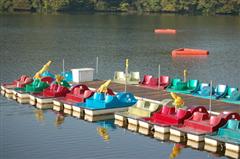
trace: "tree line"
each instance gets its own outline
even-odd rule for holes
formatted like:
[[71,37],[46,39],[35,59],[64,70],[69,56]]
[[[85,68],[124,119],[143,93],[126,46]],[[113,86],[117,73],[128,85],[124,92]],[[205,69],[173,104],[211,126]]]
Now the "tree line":
[[28,11],[33,12],[48,12],[71,11],[87,11],[126,12],[167,12],[171,13],[204,14],[227,14],[240,15],[240,0],[0,0],[0,11],[3,12]]

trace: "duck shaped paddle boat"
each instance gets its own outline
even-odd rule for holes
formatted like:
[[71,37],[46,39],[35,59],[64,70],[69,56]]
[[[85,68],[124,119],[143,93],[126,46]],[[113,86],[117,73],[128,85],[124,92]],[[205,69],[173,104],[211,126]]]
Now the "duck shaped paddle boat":
[[22,75],[19,79],[12,81],[14,82],[9,83],[5,83],[1,84],[1,93],[4,95],[6,95],[6,97],[12,97],[14,88],[21,88],[25,87],[25,85],[32,83],[33,79],[29,76],[25,75]]
[[53,100],[54,107],[53,108],[54,110],[59,111],[63,109],[63,105],[65,109],[73,110],[72,109],[72,105],[76,104],[77,103],[81,103],[86,101],[86,99],[91,97],[94,93],[94,91],[90,90],[86,85],[80,84],[72,87],[69,93],[67,93],[65,97],[60,97]]
[[126,122],[129,124],[136,125],[137,127],[138,123],[138,120],[145,117],[151,117],[152,113],[153,113],[158,110],[164,105],[168,104],[168,103],[173,100],[169,99],[165,99],[159,102],[158,101],[154,102],[150,101],[146,101],[141,99],[139,99],[137,103],[131,107],[129,107],[127,111],[119,112],[115,113],[115,120],[118,120],[122,122]]
[[133,95],[134,94],[123,92],[118,93],[115,95],[110,95],[106,94],[108,85],[110,84],[111,80],[108,80],[102,85],[100,87],[94,94],[93,96],[87,99],[85,103],[79,103],[75,105],[83,109],[85,114],[90,116],[108,114],[113,114],[118,111],[122,111],[127,110],[128,107],[134,105],[137,101]]
[[210,145],[215,147],[224,146],[226,150],[232,151],[238,154],[240,153],[240,121],[239,116],[238,114],[235,120],[230,119],[225,125],[219,128],[217,132],[205,136],[205,144]]
[[191,107],[193,108],[185,109],[181,108],[177,109],[177,108],[165,105],[158,111],[154,113],[153,114],[152,116],[147,118],[143,118],[139,123],[140,126],[145,128],[150,129],[151,126],[154,131],[154,132],[163,133],[168,133],[170,132],[170,128],[171,126],[175,126],[183,124],[184,120],[188,119],[193,113],[198,112],[207,112],[206,108],[203,106]]
[[197,142],[202,141],[204,140],[204,136],[208,134],[210,134],[216,131],[225,124],[228,120],[233,119],[239,119],[239,114],[237,113],[223,112],[216,116],[217,115],[211,115],[207,112],[194,112],[192,116],[188,119],[184,120],[184,124],[183,125],[171,127],[170,132],[172,135],[181,136],[187,136],[188,140],[197,141]]

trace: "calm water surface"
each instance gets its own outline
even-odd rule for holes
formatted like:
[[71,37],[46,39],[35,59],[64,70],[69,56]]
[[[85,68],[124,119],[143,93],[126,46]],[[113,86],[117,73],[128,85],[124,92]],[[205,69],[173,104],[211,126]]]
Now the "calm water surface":
[[[216,83],[228,84],[235,87],[240,87],[240,75],[239,71],[240,65],[240,17],[218,16],[213,17],[195,16],[153,15],[112,15],[98,14],[28,15],[0,15],[0,60],[0,82],[13,80],[21,74],[27,74],[32,75],[41,68],[43,64],[50,60],[54,62],[51,67],[53,74],[61,71],[61,60],[65,59],[66,69],[85,67],[95,67],[95,58],[99,56],[99,72],[95,77],[101,79],[112,78],[114,70],[124,70],[124,59],[129,57],[129,71],[140,71],[142,75],[147,73],[157,75],[158,64],[161,64],[161,73],[175,77],[182,76],[183,69],[189,69],[189,77],[207,81],[212,80]],[[52,111],[40,111],[27,105],[18,104],[0,97],[0,158],[126,158],[169,158],[174,144],[170,142],[166,143],[112,126],[96,123],[92,124],[69,116],[65,117]],[[193,58],[171,58],[170,53],[172,49],[183,47],[206,49],[210,51],[209,57]],[[215,155],[189,148],[183,148],[181,152],[176,158],[192,158],[196,159],[209,158],[220,158]],[[175,35],[153,35],[153,28],[176,28],[179,32]],[[101,127],[107,127],[109,138],[108,142],[96,131]]]

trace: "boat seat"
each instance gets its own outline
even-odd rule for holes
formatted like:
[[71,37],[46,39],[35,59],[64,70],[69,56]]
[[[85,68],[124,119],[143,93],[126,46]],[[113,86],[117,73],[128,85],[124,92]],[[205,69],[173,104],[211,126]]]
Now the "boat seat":
[[227,128],[230,129],[234,130],[239,129],[240,129],[240,121],[238,120],[228,120],[227,124]]
[[183,109],[179,109],[178,108],[176,117],[179,119],[184,118],[182,117],[186,117],[185,116],[187,112],[188,111]]
[[55,79],[49,76],[47,76],[42,78],[41,79],[42,82],[47,82],[45,83],[51,84],[54,80]]
[[192,120],[194,121],[198,121],[207,120],[208,118],[208,114],[206,113],[194,112]]
[[150,83],[150,79],[154,76],[150,75],[144,75],[143,81],[141,83],[144,85],[148,85]]
[[161,76],[159,77],[160,83],[160,88],[161,86],[164,90],[170,83],[170,77],[168,76]]
[[159,107],[159,104],[155,103],[152,103],[151,101],[149,108],[150,113],[151,112],[155,112]]
[[131,76],[130,80],[133,81],[140,81],[140,73],[138,72],[130,72],[130,78]]
[[116,71],[114,75],[114,79],[117,80],[124,81],[125,79],[125,73],[121,71]]
[[96,92],[97,93],[94,93],[93,99],[95,100],[99,100],[100,101],[105,99],[105,97],[104,93],[100,93]]
[[161,114],[166,115],[170,114],[174,114],[175,112],[175,107],[163,106],[162,109]]
[[217,116],[211,116],[210,119],[209,124],[213,126],[217,125],[221,120],[221,117]]
[[152,77],[150,80],[150,82],[146,85],[153,86],[158,86],[158,78],[156,78]]
[[145,101],[143,100],[138,100],[137,104],[136,105],[137,108],[143,108],[145,104]]

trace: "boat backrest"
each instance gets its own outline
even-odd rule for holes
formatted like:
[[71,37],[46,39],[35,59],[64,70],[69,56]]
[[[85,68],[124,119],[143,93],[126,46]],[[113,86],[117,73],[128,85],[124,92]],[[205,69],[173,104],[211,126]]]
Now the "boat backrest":
[[105,98],[105,94],[104,93],[96,92],[94,94],[94,98],[93,96],[94,100],[104,100]]
[[150,103],[149,101],[145,101],[144,107],[145,109],[149,109]]
[[194,121],[200,121],[208,119],[208,114],[206,113],[194,112],[192,119]]
[[47,82],[45,83],[51,84],[54,80],[52,77],[48,76],[44,77],[42,77],[41,80],[43,82]]
[[208,83],[201,83],[200,86],[200,90],[202,90],[206,87],[210,87],[210,84]]
[[83,96],[85,99],[91,97],[92,96],[94,92],[90,90],[85,90]]
[[154,76],[150,75],[144,75],[143,79],[142,84],[149,84],[150,83],[150,79]]
[[187,111],[188,110],[182,109],[178,109],[177,111],[177,115],[176,115],[178,119],[180,119],[184,117],[186,115]]
[[160,83],[163,84],[168,84],[170,81],[170,77],[168,76],[160,76]]
[[73,94],[78,95],[79,95],[79,92],[80,88],[79,87],[75,87],[73,91]]
[[172,80],[172,85],[175,86],[176,86],[178,82],[181,82],[181,79],[179,78],[175,78],[173,79]]
[[226,91],[227,87],[227,85],[217,85],[216,89],[215,90],[216,93],[224,93]]
[[117,101],[118,100],[116,96],[108,95],[106,95],[105,98],[105,102],[108,103],[112,102],[113,101]]
[[151,102],[149,107],[149,111],[153,112],[157,110],[159,108],[159,104]]
[[187,83],[187,87],[190,88],[196,88],[198,85],[199,81],[198,80],[190,79]]
[[57,92],[61,92],[64,91],[64,90],[66,87],[59,85],[58,84]]
[[138,100],[137,104],[136,105],[137,108],[144,108],[145,102],[144,100]]
[[153,86],[157,86],[158,84],[158,78],[151,77],[153,78],[150,79],[150,83],[149,84]]
[[50,90],[55,91],[57,90],[58,86],[57,84],[53,83],[52,85],[51,83]]
[[232,96],[232,94],[234,91],[238,91],[238,88],[228,88],[227,94],[228,96]]
[[130,72],[130,76],[132,81],[140,81],[140,73],[138,72]]
[[162,109],[161,113],[167,115],[167,114],[171,114],[175,113],[175,107],[163,106]]
[[227,124],[227,128],[230,129],[237,130],[235,129],[240,129],[239,125],[240,127],[240,121],[238,120],[228,120]]
[[34,79],[33,83],[32,84],[33,86],[37,86],[40,82],[40,80],[38,79]]
[[220,116],[211,116],[210,119],[209,124],[213,126],[218,124],[222,119]]
[[121,71],[116,71],[114,76],[115,78],[116,79],[121,80],[125,80],[125,73]]
[[24,82],[25,80],[28,76],[24,75],[21,76],[19,81]]

